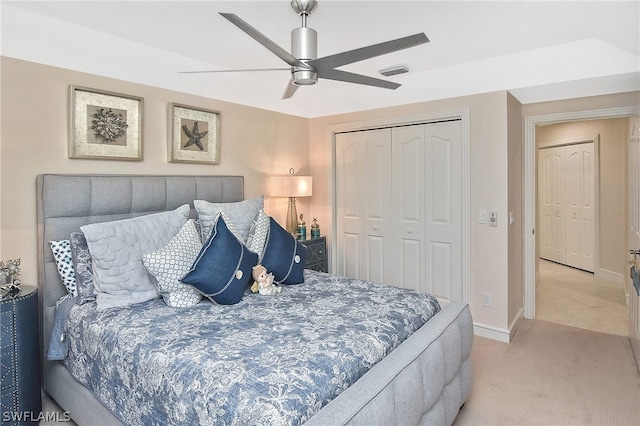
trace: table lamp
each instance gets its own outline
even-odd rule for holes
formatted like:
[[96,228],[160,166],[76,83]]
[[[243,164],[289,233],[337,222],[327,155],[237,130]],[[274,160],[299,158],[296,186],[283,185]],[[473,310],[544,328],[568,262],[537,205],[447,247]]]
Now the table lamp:
[[296,197],[312,196],[312,176],[301,176],[295,175],[292,167],[287,176],[275,176],[271,177],[271,196],[278,197],[289,197],[286,224],[286,230],[293,234],[298,233],[298,227],[296,203]]

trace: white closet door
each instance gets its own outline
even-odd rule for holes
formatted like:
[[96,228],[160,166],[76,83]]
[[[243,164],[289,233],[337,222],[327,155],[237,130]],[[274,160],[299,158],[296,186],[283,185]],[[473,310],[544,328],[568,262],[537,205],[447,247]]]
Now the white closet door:
[[341,134],[336,135],[337,273],[431,293],[441,300],[462,300],[462,233],[461,122],[447,122]]
[[382,129],[336,135],[336,195],[337,219],[337,273],[346,276],[378,282],[385,282],[385,269],[390,260],[385,258],[385,246],[389,244],[391,198],[391,159],[390,129]]
[[540,256],[549,260],[593,272],[594,268],[595,232],[595,162],[594,143],[590,142],[545,148],[539,149],[539,183],[538,188],[540,223]]
[[595,198],[594,185],[594,143],[584,143],[583,144],[569,145],[565,147],[566,171],[566,240],[566,264],[589,271],[594,271],[594,231],[595,227],[594,220],[594,202]]
[[391,260],[391,265],[396,265],[386,278],[385,282],[406,288],[412,288],[427,292],[425,277],[426,263],[426,250],[425,243],[426,239],[425,196],[426,180],[425,165],[425,125],[417,125],[394,128],[392,132],[392,227],[394,231],[392,237],[392,244],[387,254]]
[[425,126],[426,141],[425,150],[425,163],[426,181],[424,196],[426,201],[427,275],[426,279],[427,291],[442,300],[451,301],[463,301],[462,283],[462,166],[461,121],[451,122],[430,124]]
[[539,181],[538,188],[540,223],[540,254],[543,258],[561,263],[565,263],[565,187],[564,180],[565,154],[564,147],[539,149]]

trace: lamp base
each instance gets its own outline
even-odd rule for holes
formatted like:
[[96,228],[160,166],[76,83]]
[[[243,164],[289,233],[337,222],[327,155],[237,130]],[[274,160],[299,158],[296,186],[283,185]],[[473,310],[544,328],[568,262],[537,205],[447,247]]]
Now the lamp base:
[[296,203],[296,197],[289,197],[287,214],[286,223],[286,230],[290,233],[294,234],[298,232],[298,225]]

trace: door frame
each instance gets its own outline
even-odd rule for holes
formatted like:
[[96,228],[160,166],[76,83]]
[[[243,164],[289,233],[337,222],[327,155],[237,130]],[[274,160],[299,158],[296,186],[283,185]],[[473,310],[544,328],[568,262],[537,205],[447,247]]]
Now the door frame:
[[[462,291],[463,302],[469,303],[470,291],[470,168],[470,108],[461,108],[446,111],[393,117],[386,117],[377,119],[338,124],[328,126],[331,160],[328,186],[330,193],[332,225],[331,237],[333,241],[337,241],[337,215],[335,198],[336,194],[336,134],[345,132],[366,130],[407,125],[426,124],[442,121],[461,120],[462,176]],[[335,270],[337,263],[337,250],[330,250],[330,258],[331,270]]]
[[523,255],[524,273],[524,317],[528,319],[535,319],[535,293],[536,285],[539,280],[537,267],[535,226],[536,222],[536,207],[537,199],[536,194],[537,164],[536,129],[536,125],[577,121],[629,117],[639,114],[640,108],[636,106],[621,107],[538,115],[524,117],[524,219],[523,233],[524,249]]

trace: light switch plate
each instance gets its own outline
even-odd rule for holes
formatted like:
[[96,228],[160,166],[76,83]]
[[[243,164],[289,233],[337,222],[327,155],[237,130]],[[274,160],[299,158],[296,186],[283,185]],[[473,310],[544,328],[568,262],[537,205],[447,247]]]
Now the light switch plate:
[[486,224],[487,222],[487,211],[485,210],[480,210],[479,213],[479,223],[482,224]]

